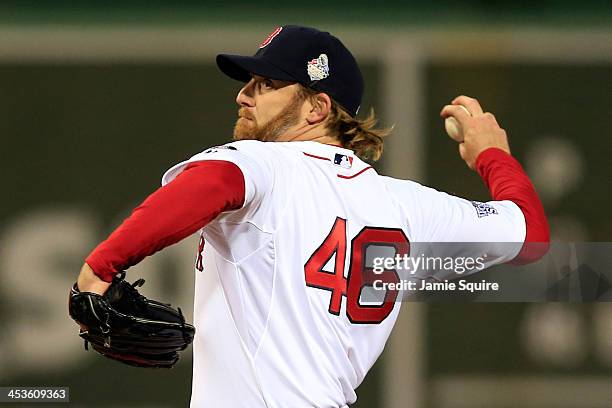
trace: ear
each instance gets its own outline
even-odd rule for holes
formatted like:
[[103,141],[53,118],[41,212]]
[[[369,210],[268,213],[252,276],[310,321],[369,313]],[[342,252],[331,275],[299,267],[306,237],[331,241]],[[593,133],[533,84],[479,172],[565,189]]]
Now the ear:
[[329,114],[331,109],[332,103],[331,98],[327,94],[323,93],[317,93],[310,101],[310,108],[307,114],[306,119],[309,124],[316,124],[321,122],[325,120]]

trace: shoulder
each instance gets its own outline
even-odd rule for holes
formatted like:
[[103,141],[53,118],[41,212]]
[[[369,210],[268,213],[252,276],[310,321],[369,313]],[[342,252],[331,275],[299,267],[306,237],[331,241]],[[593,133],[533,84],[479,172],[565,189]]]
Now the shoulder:
[[282,143],[272,142],[265,142],[254,140],[243,140],[229,143],[222,145],[209,148],[199,153],[192,157],[191,161],[202,160],[220,159],[228,157],[243,157],[248,158],[256,162],[264,162],[271,161],[273,162],[285,160],[292,156],[294,152]]
[[446,193],[411,180],[398,179],[387,176],[379,176],[383,182],[390,197],[396,200],[398,205],[412,212],[418,209],[425,211],[431,210],[438,205],[451,200],[453,196]]
[[417,194],[420,192],[426,192],[434,189],[425,186],[415,181],[395,178],[388,176],[382,176],[381,174],[380,179],[385,185],[390,193],[399,196],[404,196],[408,194]]
[[246,140],[232,142],[222,145],[210,147],[175,165],[168,170],[162,178],[162,185],[166,184],[174,179],[188,164],[200,161],[227,161],[236,164],[240,169],[245,177],[259,178],[262,177],[272,177],[280,167],[286,170],[291,161],[292,151],[278,143],[272,142],[264,142],[253,140]]

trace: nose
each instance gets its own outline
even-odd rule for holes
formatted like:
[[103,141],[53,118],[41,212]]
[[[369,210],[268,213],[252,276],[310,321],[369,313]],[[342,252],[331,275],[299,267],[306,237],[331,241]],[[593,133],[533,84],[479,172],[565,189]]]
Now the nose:
[[236,98],[236,103],[241,106],[246,107],[254,107],[253,91],[253,87],[254,81],[252,78],[247,84],[245,84],[239,92]]

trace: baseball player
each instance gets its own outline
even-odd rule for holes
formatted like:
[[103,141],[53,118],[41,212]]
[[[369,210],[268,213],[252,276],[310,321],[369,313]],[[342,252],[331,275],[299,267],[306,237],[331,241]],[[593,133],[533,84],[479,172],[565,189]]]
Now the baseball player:
[[[531,262],[541,257],[546,250],[530,250],[528,243],[549,241],[548,224],[537,193],[518,162],[511,156],[506,135],[492,114],[484,112],[478,101],[462,95],[443,108],[440,116],[456,118],[465,136],[459,147],[461,158],[481,177],[491,193],[492,201],[478,204],[412,182],[379,175],[364,159],[374,161],[381,155],[385,131],[375,127],[375,118],[357,119],[364,87],[359,67],[349,50],[333,35],[309,27],[287,26],[278,27],[262,42],[254,56],[217,55],[219,70],[244,84],[236,99],[239,107],[233,142],[203,151],[169,169],[162,177],[162,187],[149,196],[117,229],[88,256],[77,281],[79,290],[103,294],[116,274],[161,249],[199,231],[200,239],[195,262],[195,278],[192,407],[345,407],[356,401],[355,390],[381,353],[401,308],[397,292],[385,291],[381,302],[363,302],[362,290],[372,282],[368,254],[374,247],[391,256],[410,254],[411,242],[488,242],[486,266],[507,262]],[[389,268],[378,276],[389,283],[398,280],[396,271]],[[494,245],[500,242],[515,242],[514,246]]]

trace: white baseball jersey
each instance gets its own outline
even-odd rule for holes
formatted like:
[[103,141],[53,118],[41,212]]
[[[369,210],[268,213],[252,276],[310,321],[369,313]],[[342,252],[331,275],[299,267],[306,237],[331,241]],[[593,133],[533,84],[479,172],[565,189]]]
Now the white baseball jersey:
[[[245,202],[241,209],[223,213],[202,230],[203,251],[197,263],[194,312],[195,335],[191,407],[272,408],[343,407],[356,401],[355,390],[381,353],[402,305],[390,292],[383,303],[362,302],[361,291],[369,265],[365,255],[371,246],[384,247],[390,255],[408,253],[410,242],[524,242],[525,222],[521,210],[509,200],[485,203],[492,216],[480,216],[473,203],[412,182],[382,176],[347,149],[315,142],[275,142],[239,141],[205,151],[170,169],[163,177],[163,184],[169,183],[189,162],[204,160],[223,160],[236,163],[245,177]],[[510,251],[492,245],[488,250],[487,265],[508,261],[517,255],[521,245]]]

